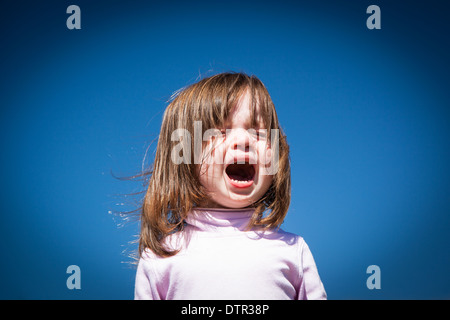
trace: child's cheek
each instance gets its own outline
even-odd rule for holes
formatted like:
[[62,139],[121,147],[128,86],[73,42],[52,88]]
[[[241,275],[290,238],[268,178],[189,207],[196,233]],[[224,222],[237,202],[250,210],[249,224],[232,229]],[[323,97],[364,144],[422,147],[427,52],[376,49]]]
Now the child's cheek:
[[211,138],[209,141],[203,142],[202,149],[202,163],[206,163],[212,165],[219,164],[223,164],[224,158],[225,149],[224,146],[224,142],[222,138],[215,139]]

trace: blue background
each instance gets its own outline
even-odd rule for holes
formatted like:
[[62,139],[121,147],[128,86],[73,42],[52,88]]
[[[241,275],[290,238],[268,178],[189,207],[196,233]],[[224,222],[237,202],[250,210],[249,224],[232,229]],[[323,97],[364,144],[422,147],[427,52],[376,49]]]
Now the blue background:
[[[448,6],[445,1],[247,1],[163,2],[133,1],[61,1],[3,1],[0,11],[1,60],[0,97],[0,173],[2,185],[0,196],[1,299],[133,299],[135,273],[125,253],[137,247],[130,243],[138,232],[138,223],[132,220],[121,228],[122,220],[110,212],[133,210],[140,200],[139,196],[124,196],[144,189],[140,181],[119,181],[111,175],[129,176],[140,172],[143,158],[149,146],[147,165],[151,162],[164,108],[172,92],[205,76],[226,71],[242,71],[257,75],[269,88],[291,148],[292,176],[292,203],[282,229],[302,235],[310,245],[330,299],[449,299],[450,152],[449,39]],[[81,7],[81,30],[68,30],[66,9],[71,3]],[[381,30],[368,30],[366,9],[372,3],[381,7]],[[66,268],[73,263],[81,268],[81,290],[68,290]],[[381,267],[381,290],[368,290],[366,268],[373,264]]]

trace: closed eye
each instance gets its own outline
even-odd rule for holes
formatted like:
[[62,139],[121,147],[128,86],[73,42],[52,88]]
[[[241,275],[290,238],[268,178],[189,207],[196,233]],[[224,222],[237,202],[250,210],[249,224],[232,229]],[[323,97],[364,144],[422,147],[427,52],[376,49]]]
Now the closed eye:
[[254,136],[259,140],[266,140],[267,136],[267,130],[265,129],[257,129],[259,130],[252,129],[253,133]]

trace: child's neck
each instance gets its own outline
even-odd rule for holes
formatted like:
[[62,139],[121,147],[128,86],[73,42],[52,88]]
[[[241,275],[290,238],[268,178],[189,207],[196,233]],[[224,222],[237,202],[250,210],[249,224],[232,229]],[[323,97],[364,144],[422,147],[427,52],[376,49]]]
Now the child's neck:
[[253,208],[240,208],[236,209],[228,208],[194,208],[189,214],[186,220],[187,224],[195,227],[201,231],[212,231],[216,232],[218,231],[222,232],[229,231],[245,231],[252,215],[255,209]]

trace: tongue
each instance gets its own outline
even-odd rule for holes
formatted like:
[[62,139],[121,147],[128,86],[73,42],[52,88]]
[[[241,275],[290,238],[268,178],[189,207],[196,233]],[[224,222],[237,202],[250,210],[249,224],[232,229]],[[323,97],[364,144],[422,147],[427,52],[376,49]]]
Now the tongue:
[[242,174],[229,174],[229,177],[234,180],[241,181],[245,181],[250,180]]

